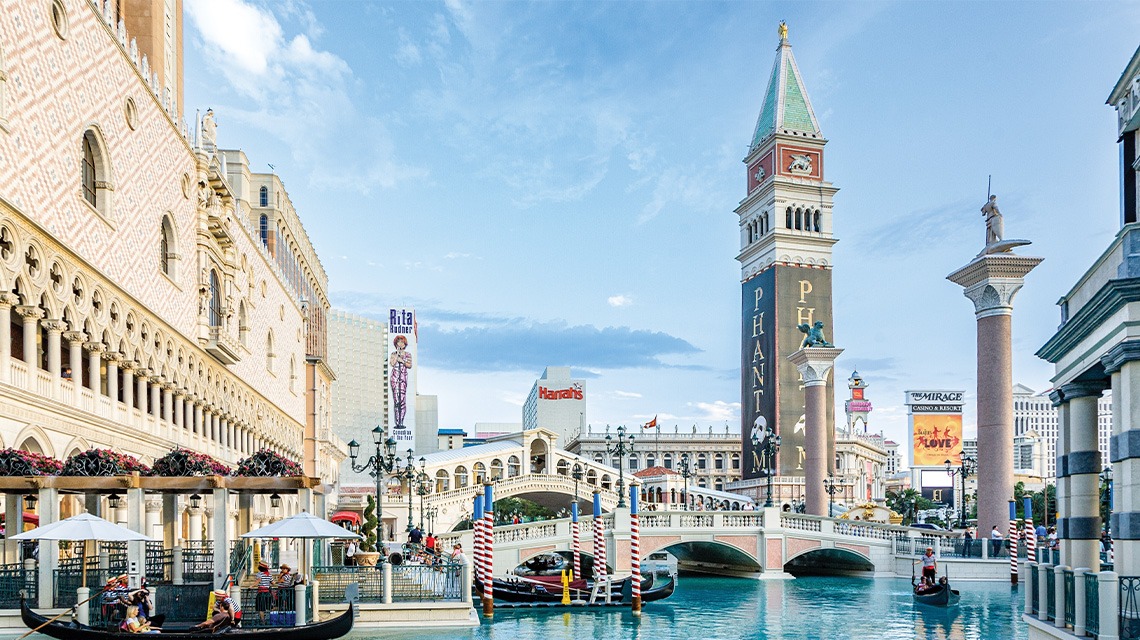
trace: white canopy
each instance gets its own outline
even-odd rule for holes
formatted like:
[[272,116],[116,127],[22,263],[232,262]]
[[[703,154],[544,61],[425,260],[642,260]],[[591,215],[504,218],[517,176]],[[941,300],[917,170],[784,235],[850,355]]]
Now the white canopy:
[[318,517],[306,512],[302,512],[256,530],[243,534],[242,538],[295,538],[318,539],[359,539],[361,536],[327,520]]
[[56,540],[79,541],[91,540],[102,541],[152,541],[152,538],[89,513],[83,513],[78,515],[15,535],[8,537],[14,540]]

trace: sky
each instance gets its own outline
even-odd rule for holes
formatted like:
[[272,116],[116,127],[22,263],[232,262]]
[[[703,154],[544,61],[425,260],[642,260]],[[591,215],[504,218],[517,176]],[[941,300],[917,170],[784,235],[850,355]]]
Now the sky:
[[906,443],[905,388],[965,389],[967,434],[974,423],[976,340],[973,306],[945,276],[975,257],[985,241],[982,207],[989,175],[1000,198],[1007,237],[1033,240],[1021,253],[1045,257],[1015,301],[1013,329],[1014,380],[1042,392],[1050,387],[1051,366],[1033,355],[1060,324],[1056,302],[1105,248],[1119,228],[1119,163],[1114,114],[1104,101],[1136,48],[1140,4],[997,2],[423,2],[186,0],[184,20],[186,111],[215,109],[220,147],[245,149],[254,169],[280,175],[328,274],[333,306],[385,318],[388,307],[415,306],[419,322],[419,392],[439,395],[439,427],[472,429],[475,422],[520,422],[522,401],[545,366],[568,366],[587,381],[588,423],[636,425],[657,416],[661,425],[740,427],[740,310],[738,202],[745,197],[745,156],[778,43],[777,24],[785,19],[802,76],[826,139],[826,179],[835,184],[834,323],[828,338],[845,350],[837,364],[839,417],[847,377],[855,366],[870,385],[871,429]]

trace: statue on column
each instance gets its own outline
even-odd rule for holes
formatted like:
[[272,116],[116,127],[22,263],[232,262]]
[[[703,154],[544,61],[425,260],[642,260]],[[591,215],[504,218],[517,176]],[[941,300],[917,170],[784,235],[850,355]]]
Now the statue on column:
[[1004,231],[1003,217],[996,203],[997,195],[990,195],[987,202],[981,209],[983,216],[986,221],[987,231],[986,242],[987,246],[1003,241]]

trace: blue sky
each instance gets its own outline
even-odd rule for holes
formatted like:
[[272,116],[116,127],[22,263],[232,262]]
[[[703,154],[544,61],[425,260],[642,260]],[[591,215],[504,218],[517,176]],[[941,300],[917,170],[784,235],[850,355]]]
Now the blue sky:
[[414,304],[420,317],[420,392],[440,395],[440,427],[470,427],[477,421],[520,421],[522,400],[545,365],[569,365],[588,378],[590,423],[635,424],[658,414],[664,424],[738,425],[740,306],[736,204],[744,197],[746,152],[776,48],[778,21],[787,20],[797,60],[826,138],[827,178],[841,189],[835,200],[834,342],[846,349],[838,366],[841,381],[856,365],[871,385],[872,426],[905,443],[904,388],[975,388],[975,328],[971,304],[945,276],[975,256],[985,238],[981,213],[989,173],[1006,219],[1006,235],[1035,241],[1025,252],[1046,257],[1015,302],[1014,379],[1040,391],[1049,387],[1050,367],[1032,355],[1059,323],[1055,302],[1108,244],[1119,225],[1117,150],[1112,110],[1103,102],[1136,46],[1140,4],[1074,3],[463,2],[259,2],[255,0],[191,0],[186,3],[186,110],[215,108],[221,145],[245,149],[256,171],[277,167],[328,273],[334,305],[367,314]]

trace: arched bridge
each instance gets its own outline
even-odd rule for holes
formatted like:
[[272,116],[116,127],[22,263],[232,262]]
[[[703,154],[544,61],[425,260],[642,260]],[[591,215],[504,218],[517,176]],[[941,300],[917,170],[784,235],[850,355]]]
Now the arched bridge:
[[[928,530],[865,522],[856,523],[845,520],[781,512],[773,507],[754,512],[647,512],[640,515],[640,546],[643,559],[660,550],[676,556],[682,569],[720,574],[765,577],[786,577],[790,574],[825,573],[837,574],[896,575],[895,541],[930,536]],[[495,528],[494,562],[496,575],[503,574],[536,555],[570,549],[571,536],[569,519],[560,519]],[[627,510],[621,509],[602,518],[606,528],[607,562],[619,572],[629,571],[629,545],[630,517]],[[580,546],[582,553],[593,556],[593,518],[581,518]],[[455,542],[461,542],[466,550],[473,549],[471,531],[447,533],[441,539],[447,547]]]
[[[591,508],[593,490],[598,489],[604,511],[611,511],[617,506],[618,494],[613,489],[601,488],[581,482],[575,483],[572,478],[558,474],[530,473],[494,480],[494,494],[497,499],[512,497],[524,498],[556,511],[565,508],[573,499],[575,487],[578,491],[583,512],[587,515]],[[441,531],[449,531],[470,515],[474,496],[482,492],[482,485],[475,485],[429,495],[425,501],[429,506],[436,507],[441,515],[437,529]]]

